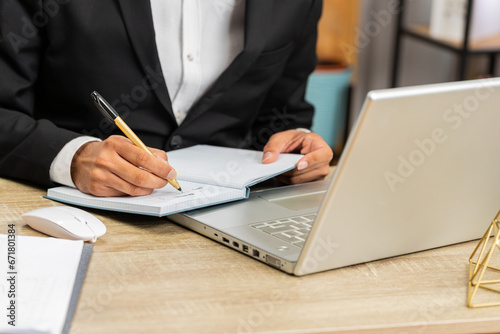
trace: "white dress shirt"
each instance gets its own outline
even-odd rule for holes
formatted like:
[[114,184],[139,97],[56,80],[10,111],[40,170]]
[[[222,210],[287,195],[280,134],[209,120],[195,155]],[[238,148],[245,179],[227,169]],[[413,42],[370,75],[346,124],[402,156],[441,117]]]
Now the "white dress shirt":
[[[245,0],[151,0],[151,5],[158,55],[171,100],[174,113],[177,123],[181,124],[193,104],[207,91],[220,75],[243,49],[244,43],[244,30]],[[74,154],[84,143],[100,140],[93,137],[79,137],[67,143],[52,162],[50,169],[50,177],[53,182],[75,187],[71,177],[70,167]]]
[[245,0],[151,0],[151,5],[159,58],[171,100],[174,114],[178,124],[182,123],[188,112],[195,102],[203,95],[243,49],[244,43],[244,28]]

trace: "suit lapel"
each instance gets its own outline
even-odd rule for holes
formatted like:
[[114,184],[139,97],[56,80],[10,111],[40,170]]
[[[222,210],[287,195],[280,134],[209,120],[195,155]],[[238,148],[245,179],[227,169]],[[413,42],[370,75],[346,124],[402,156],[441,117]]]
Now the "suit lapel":
[[[250,67],[260,54],[264,47],[266,33],[269,28],[272,0],[246,0],[245,27],[245,40],[244,49],[234,60],[230,65],[219,77],[211,88],[192,107],[182,125],[187,124],[198,117],[202,113],[209,109],[221,95],[239,79]],[[118,0],[129,38],[138,58],[146,74],[160,67],[154,29],[150,1]],[[171,102],[163,75],[162,82],[154,91],[163,106],[175,123],[175,117],[172,110]]]
[[133,48],[144,71],[145,75],[155,76],[155,80],[160,82],[159,86],[153,90],[163,106],[168,112],[175,124],[175,118],[172,109],[171,101],[163,74],[159,74],[157,69],[161,68],[157,50],[153,20],[151,10],[150,1],[138,0],[118,0],[127,32]]
[[211,88],[193,106],[181,126],[188,124],[202,113],[208,110],[224,92],[236,82],[251,66],[258,57],[266,44],[265,36],[269,28],[272,4],[272,0],[246,0],[245,25],[245,38],[244,49],[233,61],[230,65],[219,77]]

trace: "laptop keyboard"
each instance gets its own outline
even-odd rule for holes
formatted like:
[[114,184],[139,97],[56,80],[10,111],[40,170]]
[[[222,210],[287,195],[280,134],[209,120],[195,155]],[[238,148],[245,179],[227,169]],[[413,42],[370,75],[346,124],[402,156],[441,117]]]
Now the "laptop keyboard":
[[312,215],[307,215],[275,220],[262,222],[254,224],[251,224],[252,227],[262,231],[280,239],[302,248],[307,238],[316,218],[316,214],[310,214]]

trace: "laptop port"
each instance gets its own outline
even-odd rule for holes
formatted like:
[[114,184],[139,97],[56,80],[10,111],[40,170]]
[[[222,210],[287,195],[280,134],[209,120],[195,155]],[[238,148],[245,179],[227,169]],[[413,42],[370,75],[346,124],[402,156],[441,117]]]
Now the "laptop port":
[[281,260],[278,259],[269,255],[266,255],[266,262],[271,265],[275,267],[280,268],[281,264]]
[[246,245],[242,244],[242,250],[247,253],[248,253],[249,249],[250,248]]
[[259,251],[254,249],[252,252],[252,255],[255,257],[260,257],[260,252]]
[[224,237],[222,237],[222,241],[226,243],[229,243],[229,239],[228,239]]
[[239,243],[234,241],[233,240],[232,244],[235,248],[239,248]]

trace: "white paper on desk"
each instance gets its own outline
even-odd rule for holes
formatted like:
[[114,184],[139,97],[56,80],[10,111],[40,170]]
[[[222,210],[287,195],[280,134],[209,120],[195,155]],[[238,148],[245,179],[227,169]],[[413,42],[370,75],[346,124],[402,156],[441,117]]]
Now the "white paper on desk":
[[7,279],[9,270],[7,260],[7,235],[0,235],[0,293],[0,333],[43,333],[58,334],[62,332],[66,318],[76,276],[81,256],[83,245],[83,241],[76,241],[42,237],[16,236],[16,270],[17,274],[16,301],[16,327],[9,326],[6,310],[10,302],[7,292],[11,289]]

